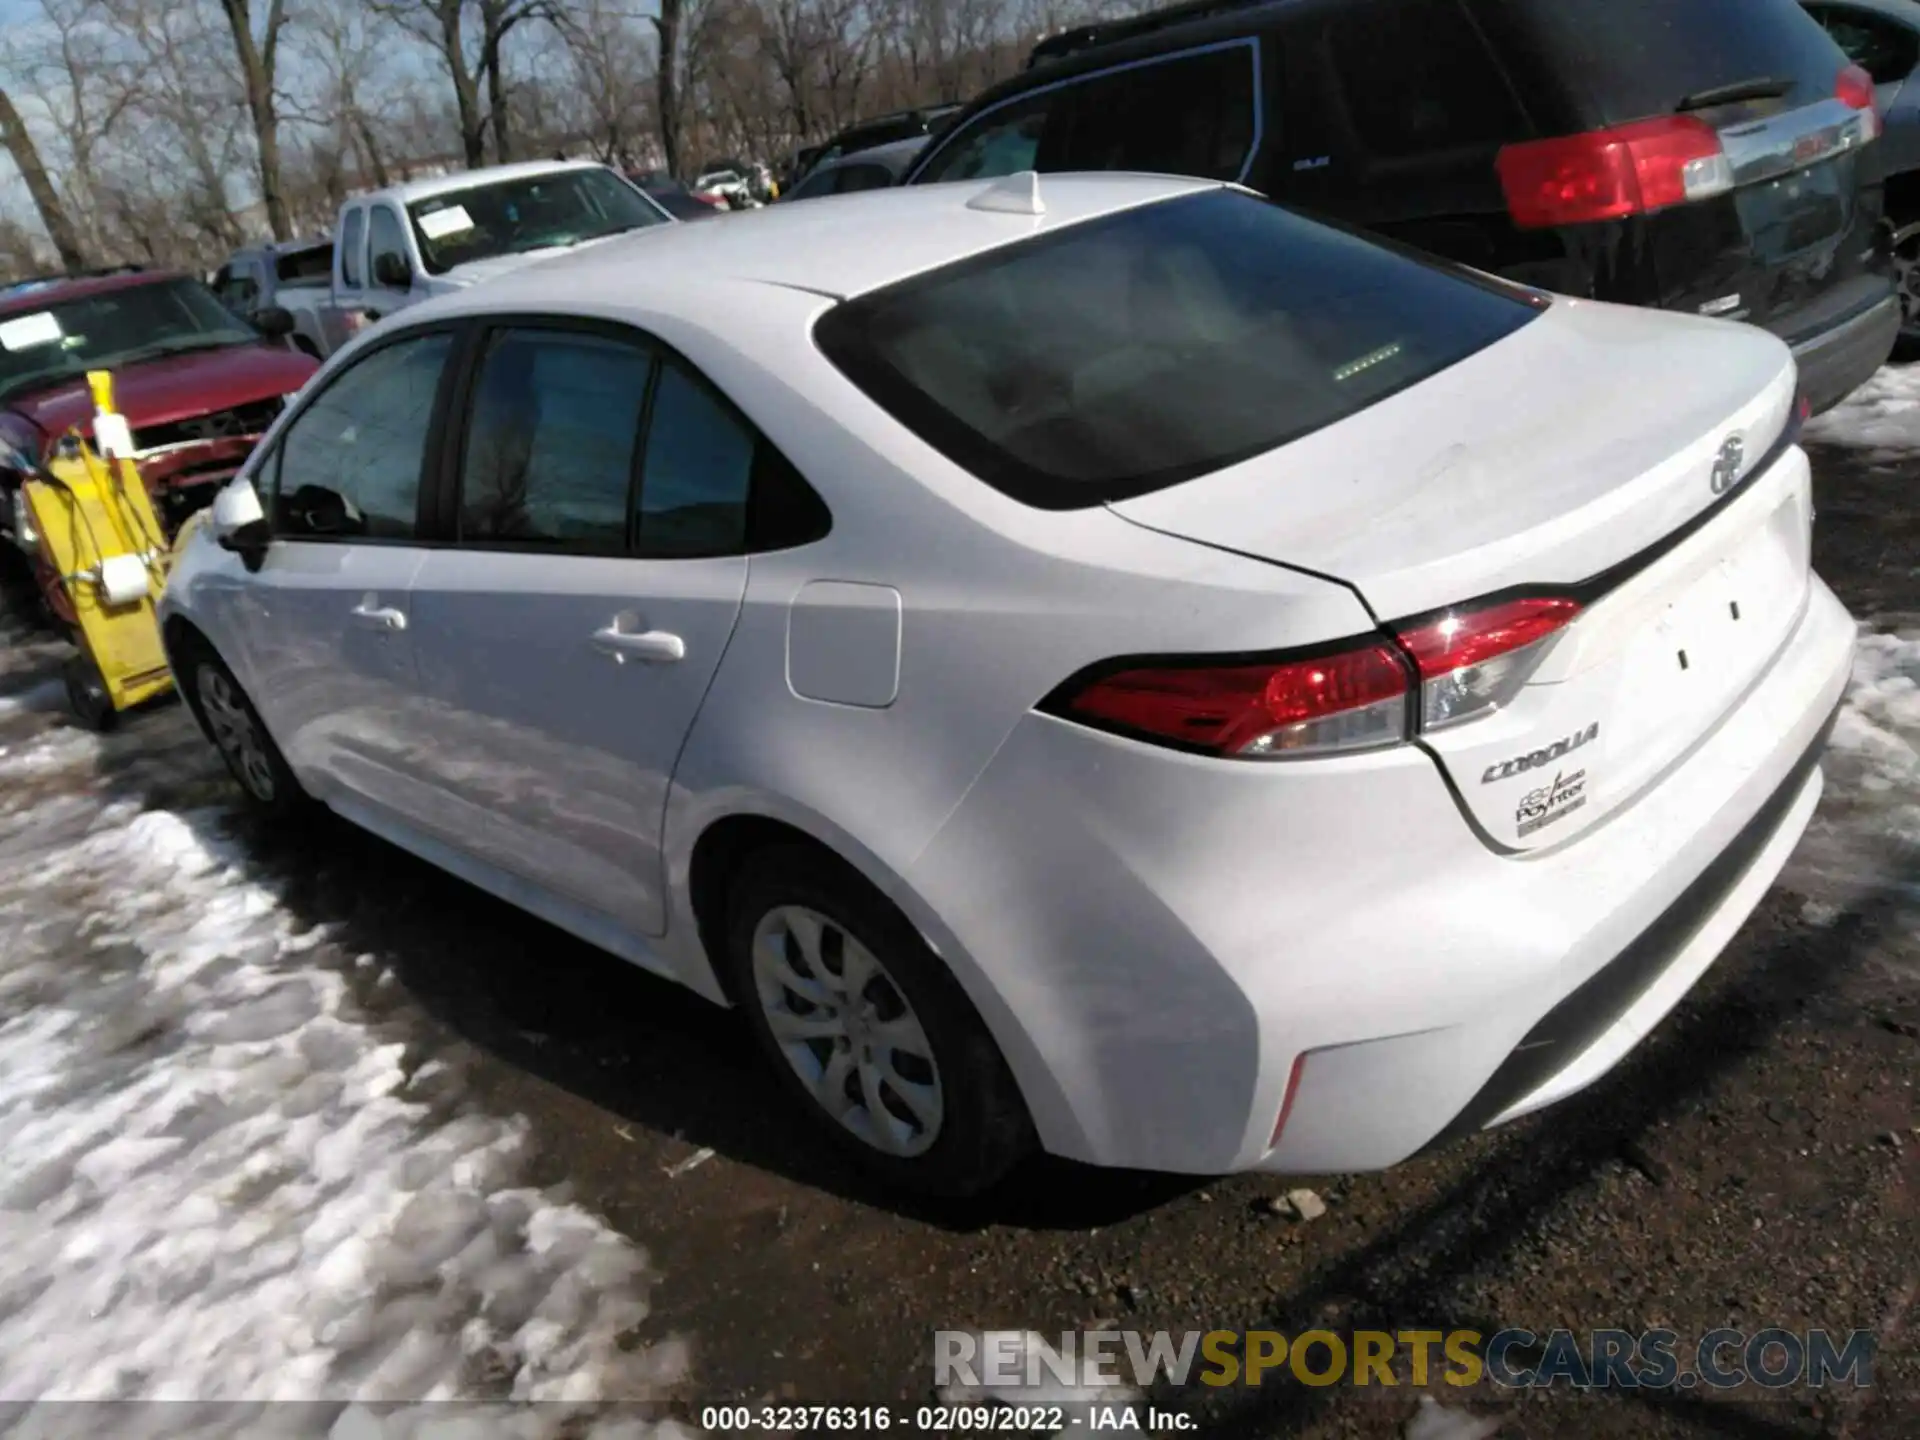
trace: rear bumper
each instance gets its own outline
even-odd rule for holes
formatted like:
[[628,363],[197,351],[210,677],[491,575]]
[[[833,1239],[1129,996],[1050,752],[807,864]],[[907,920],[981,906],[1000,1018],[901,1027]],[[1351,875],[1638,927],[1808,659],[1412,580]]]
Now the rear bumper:
[[[1250,766],[1164,752],[1039,715],[1027,716],[905,878],[942,927],[928,936],[952,962],[1008,1056],[1048,1149],[1093,1163],[1201,1173],[1249,1169],[1311,1174],[1394,1165],[1454,1128],[1513,1118],[1588,1085],[1630,1051],[1714,961],[1777,875],[1809,818],[1820,788],[1814,756],[1848,681],[1856,627],[1823,582],[1811,577],[1808,604],[1794,631],[1745,699],[1649,792],[1573,842],[1523,856],[1496,856],[1471,835],[1431,760],[1411,747],[1313,764]],[[1523,1062],[1511,1058],[1542,1036],[1556,1041],[1551,1054]],[[1599,995],[1607,1007],[1578,1026],[1563,1023]],[[1277,1146],[1272,1134],[1292,1084],[1292,1101]]]
[[1898,298],[1891,293],[1829,328],[1792,344],[1802,389],[1816,414],[1832,409],[1865,382],[1887,359],[1900,333],[1901,315]]

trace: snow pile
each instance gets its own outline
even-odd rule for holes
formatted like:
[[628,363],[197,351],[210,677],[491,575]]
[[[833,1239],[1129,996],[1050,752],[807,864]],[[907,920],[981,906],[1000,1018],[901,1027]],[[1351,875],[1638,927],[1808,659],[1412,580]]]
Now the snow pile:
[[1858,642],[1852,686],[1839,716],[1823,766],[1828,781],[1826,798],[1784,879],[1790,888],[1811,898],[1806,918],[1824,925],[1872,895],[1920,900],[1913,861],[1920,856],[1920,633],[1863,633]]
[[[646,1314],[646,1257],[589,1213],[519,1181],[527,1145],[525,1122],[484,1113],[461,1095],[456,1071],[437,1061],[415,1068],[407,1036],[363,1018],[350,993],[344,965],[322,931],[300,928],[222,834],[221,812],[148,810],[90,793],[100,742],[57,728],[17,738],[28,715],[14,714],[0,736],[0,1281],[0,1400],[364,1401],[369,1408],[321,1407],[302,1433],[393,1436],[453,1418],[447,1411],[388,1413],[391,1403],[447,1400],[556,1402],[540,1408],[492,1411],[483,1433],[584,1432],[580,1403],[657,1399],[685,1368],[679,1345],[634,1346],[631,1332]],[[260,1418],[184,1406],[162,1427],[177,1433],[257,1429]],[[58,1431],[75,1418],[57,1408],[8,1415],[15,1432]],[[678,1433],[622,1419],[618,1432]]]
[[1804,436],[1810,441],[1869,452],[1876,458],[1895,459],[1920,455],[1920,365],[1883,367],[1841,405],[1807,423]]

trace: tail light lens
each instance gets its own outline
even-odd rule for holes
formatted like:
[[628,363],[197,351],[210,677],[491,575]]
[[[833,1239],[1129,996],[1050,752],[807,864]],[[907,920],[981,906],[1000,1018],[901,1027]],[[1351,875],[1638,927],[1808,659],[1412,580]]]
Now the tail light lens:
[[1255,664],[1159,663],[1114,668],[1070,681],[1041,703],[1040,710],[1111,731],[1211,755],[1243,759],[1295,759],[1357,752],[1404,743],[1415,732],[1458,724],[1507,704],[1531,676],[1552,638],[1580,612],[1578,602],[1560,597],[1525,597],[1468,610],[1399,631],[1393,641],[1362,641],[1322,654]]
[[1255,759],[1344,753],[1398,743],[1406,738],[1410,675],[1404,659],[1385,643],[1364,643],[1352,648],[1304,659],[1248,665],[1161,665],[1126,669],[1066,687],[1041,708],[1105,728],[1216,755]]
[[1505,601],[1477,610],[1449,616],[1401,633],[1399,638],[1418,670],[1421,683],[1421,729],[1434,730],[1474,718],[1508,703],[1527,681],[1553,637],[1579,614],[1579,603],[1562,597],[1529,597]]
[[1683,115],[1649,120],[1581,134],[1510,145],[1500,149],[1495,162],[1512,218],[1521,227],[1540,228],[1616,219],[1727,193],[1734,187],[1733,169],[1715,129],[1696,117]]
[[1840,70],[1836,83],[1835,95],[1852,108],[1863,113],[1863,122],[1871,126],[1864,138],[1868,140],[1876,138],[1881,132],[1881,121],[1877,106],[1876,88],[1870,74],[1859,66],[1849,65]]

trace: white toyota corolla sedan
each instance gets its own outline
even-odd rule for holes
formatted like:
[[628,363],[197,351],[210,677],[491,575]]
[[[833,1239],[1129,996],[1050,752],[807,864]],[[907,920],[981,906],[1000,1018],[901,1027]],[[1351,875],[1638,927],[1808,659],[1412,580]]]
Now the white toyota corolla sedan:
[[1780,870],[1820,794],[1819,752],[1848,675],[1855,626],[1809,565],[1810,487],[1790,353],[1758,329],[1542,295],[1317,225],[1228,185],[1106,174],[880,191],[622,238],[394,316],[335,357],[283,416],[181,557],[162,610],[179,685],[252,800],[282,814],[315,802],[590,941],[744,1012],[785,1088],[889,1180],[952,1193],[987,1185],[1032,1145],[1097,1164],[1192,1172],[1337,1172],[1391,1165],[1442,1136],[1524,1115],[1592,1082],[1622,1058],[1709,966]]

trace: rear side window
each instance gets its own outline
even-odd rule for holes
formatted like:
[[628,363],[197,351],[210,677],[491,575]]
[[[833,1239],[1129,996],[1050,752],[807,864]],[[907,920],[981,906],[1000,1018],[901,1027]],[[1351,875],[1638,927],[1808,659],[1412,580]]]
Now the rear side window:
[[1920,39],[1913,30],[1885,17],[1841,6],[1813,8],[1830,36],[1849,59],[1868,73],[1876,85],[1892,84],[1906,79],[1920,62]]
[[479,370],[462,459],[458,538],[464,542],[536,545],[599,553],[625,551],[641,418],[653,362],[650,353],[636,346],[589,335],[554,331],[510,330],[492,334]]
[[358,288],[364,285],[363,270],[364,259],[365,211],[355,208],[346,215],[339,241],[342,283],[349,287]]
[[1589,94],[1596,124],[1615,124],[1673,113],[1682,100],[1725,86],[1762,78],[1793,82],[1791,97],[1800,104],[1831,96],[1843,57],[1796,0],[1500,0],[1556,73],[1578,84]]
[[1456,0],[1403,0],[1399,3],[1368,5],[1331,26],[1331,54],[1345,107],[1362,147],[1376,158],[1398,158],[1500,143],[1526,134],[1526,123],[1497,64]]
[[654,558],[735,553],[745,548],[758,438],[713,389],[675,361],[663,363],[654,397],[641,478],[638,533],[640,553]]
[[1124,170],[1236,180],[1243,174],[1256,134],[1257,48],[1250,41],[1115,71],[1073,84],[1066,93],[1072,108],[1071,126],[1061,154],[1045,168],[1063,170]]
[[886,188],[893,184],[893,175],[885,166],[877,164],[854,164],[843,167],[839,172],[837,193],[848,193],[878,188]]
[[1143,207],[1016,244],[838,306],[816,327],[820,348],[853,382],[909,429],[990,485],[1028,504],[1074,509],[1144,493],[1240,462],[1341,420],[1462,360],[1529,322],[1537,308],[1514,291],[1451,272],[1235,191],[1220,190]]
[[331,275],[333,260],[333,247],[329,245],[294,252],[278,257],[275,271],[280,282],[292,284],[327,281]]

